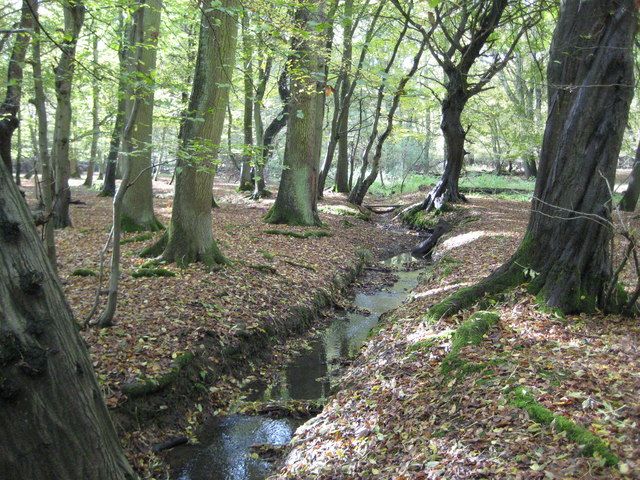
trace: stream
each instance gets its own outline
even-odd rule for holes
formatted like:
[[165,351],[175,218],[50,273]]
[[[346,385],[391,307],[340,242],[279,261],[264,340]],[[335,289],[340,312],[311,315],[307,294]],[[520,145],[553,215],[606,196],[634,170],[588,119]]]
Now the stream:
[[[251,401],[314,400],[328,397],[335,381],[335,373],[340,367],[340,361],[355,356],[366,341],[370,331],[376,326],[382,314],[399,306],[418,283],[418,278],[424,269],[406,268],[405,264],[416,261],[407,252],[379,263],[384,265],[399,267],[390,273],[398,277],[396,281],[379,289],[356,292],[353,302],[356,310],[334,318],[329,323],[299,356],[293,357],[280,374],[278,379],[270,385],[258,387],[247,398]],[[250,452],[250,446],[254,444],[284,445],[289,442],[296,430],[304,421],[292,418],[273,419],[265,416],[230,415],[212,419],[200,428],[198,437],[201,443],[197,448],[192,446],[178,447],[172,454],[171,464],[179,473],[173,477],[177,480],[262,480],[270,473],[271,463]]]

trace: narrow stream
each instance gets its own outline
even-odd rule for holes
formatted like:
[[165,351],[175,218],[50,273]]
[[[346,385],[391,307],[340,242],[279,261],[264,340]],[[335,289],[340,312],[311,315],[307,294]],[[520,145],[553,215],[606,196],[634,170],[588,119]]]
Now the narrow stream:
[[[300,356],[293,358],[273,384],[259,388],[248,398],[253,401],[306,400],[325,398],[330,394],[335,370],[339,368],[340,360],[354,356],[366,341],[368,334],[377,324],[382,314],[398,307],[417,284],[422,269],[404,268],[405,263],[416,261],[409,254],[401,254],[380,263],[398,267],[397,271],[391,272],[399,278],[393,284],[374,291],[356,293],[353,303],[358,309],[369,313],[348,312],[343,316],[334,318],[330,323]],[[283,445],[289,442],[298,426],[304,422],[292,418],[276,419],[260,416],[232,415],[213,419],[200,430],[206,433],[198,435],[203,447],[177,447],[186,449],[183,453],[173,457],[172,464],[183,464],[176,480],[263,480],[270,472],[270,463],[249,452],[250,445],[261,444]],[[181,462],[177,458],[191,454],[191,459]]]

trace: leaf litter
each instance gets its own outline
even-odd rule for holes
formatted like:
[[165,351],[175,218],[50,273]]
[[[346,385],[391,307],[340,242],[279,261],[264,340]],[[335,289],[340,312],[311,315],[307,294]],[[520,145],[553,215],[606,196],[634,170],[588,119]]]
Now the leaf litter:
[[[467,220],[438,245],[437,262],[405,303],[392,314],[343,376],[343,387],[329,402],[322,413],[298,429],[280,471],[272,479],[428,479],[497,478],[532,479],[589,478],[640,478],[640,357],[638,349],[640,330],[637,320],[600,314],[561,317],[539,310],[524,285],[490,305],[502,318],[480,344],[462,348],[463,367],[444,376],[440,367],[450,348],[451,334],[475,309],[431,323],[424,320],[425,311],[454,290],[480,279],[502,264],[519,244],[528,219],[528,204],[499,199],[472,198],[470,204],[459,207]],[[177,356],[190,350],[205,356],[212,337],[221,347],[230,345],[247,332],[280,326],[293,307],[309,304],[320,289],[331,290],[333,276],[353,268],[361,248],[369,248],[379,257],[416,242],[355,218],[321,214],[330,236],[304,238],[264,234],[265,226],[261,219],[268,207],[229,195],[214,212],[214,235],[231,264],[214,273],[197,264],[181,270],[168,265],[178,276],[134,279],[130,274],[145,261],[135,254],[160,236],[123,246],[122,277],[115,327],[82,331],[109,408],[116,411],[126,403],[121,385],[166,373]],[[94,192],[76,188],[73,195],[87,204],[73,206],[74,228],[57,231],[59,270],[70,303],[79,321],[88,313],[95,291],[95,278],[70,275],[78,268],[98,269],[98,253],[108,234],[111,199],[96,198]],[[242,378],[221,374],[199,397],[186,399],[181,419],[170,425],[120,429],[127,455],[144,478],[166,478],[166,468],[149,447],[172,433],[191,436],[208,408],[222,408],[238,395]],[[581,447],[554,428],[533,422],[526,411],[514,405],[509,393],[518,385],[528,389],[543,407],[566,417],[600,437],[621,461],[616,468],[604,467],[602,458],[581,456]],[[156,214],[167,224],[170,215],[171,199],[156,199]],[[247,381],[276,370],[257,361],[250,373],[242,372]],[[288,352],[282,347],[273,349],[273,362],[281,362]],[[226,361],[218,355],[208,355],[210,365],[222,365]],[[308,228],[286,228],[304,235]]]

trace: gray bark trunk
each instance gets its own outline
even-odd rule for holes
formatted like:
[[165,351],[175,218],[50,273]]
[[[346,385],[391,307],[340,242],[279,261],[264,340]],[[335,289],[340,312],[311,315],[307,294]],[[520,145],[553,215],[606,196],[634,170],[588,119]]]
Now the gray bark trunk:
[[0,462],[3,480],[36,479],[69,479],[128,480],[136,478],[124,455],[95,378],[91,361],[63,293],[61,285],[47,258],[24,201],[3,163],[0,168],[0,353],[2,361],[0,371],[0,394],[2,405],[0,420]]
[[75,55],[78,38],[84,21],[85,9],[81,0],[70,1],[66,0],[62,2],[64,12],[65,36],[61,43],[63,50],[58,64],[55,69],[55,86],[57,102],[54,131],[52,156],[52,160],[55,170],[54,227],[59,228],[64,228],[72,225],[69,210],[71,197],[69,185],[70,169],[69,149],[70,145],[70,132],[72,117],[71,102],[72,84],[75,68]]

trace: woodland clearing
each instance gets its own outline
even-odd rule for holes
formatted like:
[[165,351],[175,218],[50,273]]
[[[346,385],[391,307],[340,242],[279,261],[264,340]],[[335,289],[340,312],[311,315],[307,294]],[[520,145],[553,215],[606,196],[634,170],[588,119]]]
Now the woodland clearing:
[[[322,413],[299,429],[285,464],[276,478],[352,479],[467,478],[640,478],[640,352],[638,319],[599,314],[564,317],[537,307],[525,286],[460,314],[434,322],[425,320],[427,309],[457,289],[478,280],[502,264],[517,247],[526,226],[529,204],[500,198],[470,197],[470,203],[454,207],[462,222],[438,245],[436,262],[404,305],[390,315],[343,378],[343,389],[330,400]],[[344,204],[344,197],[330,195],[321,205],[322,228],[283,227],[288,232],[324,231],[330,235],[302,238],[265,232],[273,228],[261,221],[271,202],[255,203],[227,190],[216,197],[222,207],[214,211],[214,235],[230,264],[213,273],[196,264],[185,269],[165,265],[175,276],[135,278],[132,274],[146,261],[135,253],[158,238],[126,234],[123,250],[121,286],[116,325],[108,329],[87,328],[82,333],[131,462],[144,478],[167,478],[161,456],[151,452],[152,445],[178,434],[190,437],[205,415],[223,411],[239,396],[243,380],[268,373],[291,352],[285,347],[275,348],[266,357],[238,345],[258,340],[282,344],[286,334],[312,327],[307,320],[289,325],[286,320],[301,315],[301,308],[312,306],[322,292],[334,301],[341,302],[334,277],[355,275],[364,248],[379,258],[410,249],[417,237],[388,230],[356,217],[328,213],[322,206]],[[97,277],[74,275],[80,268],[98,272],[100,251],[109,232],[111,201],[86,188],[74,187],[72,214],[75,226],[56,232],[60,277],[79,324],[90,310],[95,294]],[[619,465],[605,468],[603,455],[581,456],[581,445],[550,426],[537,423],[529,411],[514,404],[513,391],[518,385],[529,391],[541,405],[597,435],[619,459]],[[441,367],[451,348],[451,333],[479,308],[497,313],[501,321],[484,335],[482,343],[461,348],[458,367],[446,373]],[[187,387],[178,382],[132,406],[121,387],[160,378],[188,351],[198,359],[185,374]],[[156,214],[166,225],[171,211],[170,186],[157,184]],[[416,199],[415,193],[397,200],[406,204]],[[241,363],[250,368],[233,371]]]

